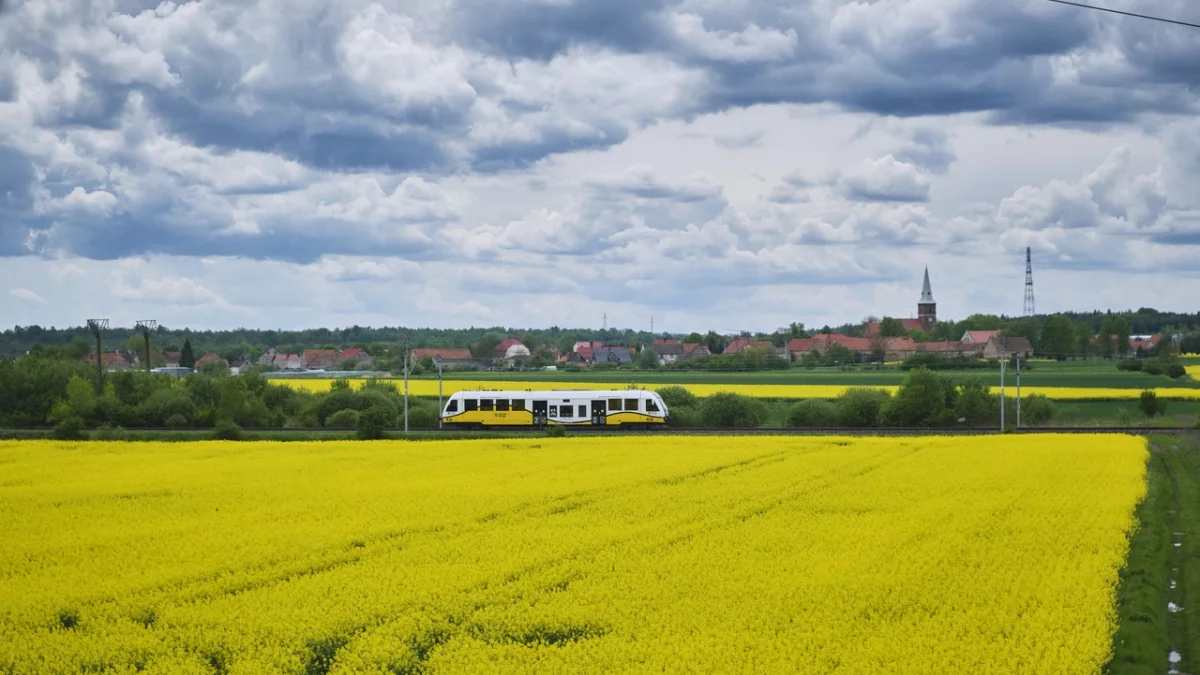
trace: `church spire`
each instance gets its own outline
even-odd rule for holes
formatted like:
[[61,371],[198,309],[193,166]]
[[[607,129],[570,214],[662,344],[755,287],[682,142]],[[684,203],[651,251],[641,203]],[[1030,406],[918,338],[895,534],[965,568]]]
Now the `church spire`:
[[928,268],[926,265],[924,275],[924,279],[920,302],[923,303],[934,303],[929,276]]

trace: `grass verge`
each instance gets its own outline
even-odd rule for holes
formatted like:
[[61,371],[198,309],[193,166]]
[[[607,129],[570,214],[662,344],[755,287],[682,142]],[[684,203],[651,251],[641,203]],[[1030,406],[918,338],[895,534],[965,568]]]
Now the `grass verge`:
[[[1200,610],[1200,515],[1200,441],[1192,435],[1164,436],[1150,435],[1149,442],[1151,449],[1147,467],[1147,492],[1136,513],[1138,526],[1131,538],[1126,566],[1121,572],[1117,597],[1118,627],[1114,636],[1112,658],[1103,672],[1114,675],[1163,674],[1172,666],[1181,673],[1197,672],[1196,665],[1200,658],[1200,621],[1191,621],[1189,615]],[[1173,651],[1180,655],[1180,663],[1168,664],[1168,655]],[[1168,611],[1168,602],[1184,609],[1176,612]]]

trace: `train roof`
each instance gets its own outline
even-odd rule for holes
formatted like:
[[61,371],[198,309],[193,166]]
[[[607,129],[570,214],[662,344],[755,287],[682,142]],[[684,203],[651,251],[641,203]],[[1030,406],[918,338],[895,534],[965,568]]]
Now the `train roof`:
[[484,390],[461,390],[452,395],[488,397],[531,397],[538,396],[562,398],[579,397],[597,398],[602,397],[630,397],[644,394],[647,395],[658,396],[657,392],[639,389],[635,390],[616,389],[612,390],[591,390],[571,389],[549,390]]

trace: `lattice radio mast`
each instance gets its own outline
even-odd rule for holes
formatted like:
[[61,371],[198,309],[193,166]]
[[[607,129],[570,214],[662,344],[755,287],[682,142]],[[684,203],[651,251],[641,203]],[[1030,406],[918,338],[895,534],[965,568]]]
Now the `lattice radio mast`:
[[1024,299],[1024,305],[1023,312],[1024,316],[1033,316],[1035,312],[1034,287],[1033,282],[1031,258],[1031,248],[1027,246],[1026,253],[1026,269]]

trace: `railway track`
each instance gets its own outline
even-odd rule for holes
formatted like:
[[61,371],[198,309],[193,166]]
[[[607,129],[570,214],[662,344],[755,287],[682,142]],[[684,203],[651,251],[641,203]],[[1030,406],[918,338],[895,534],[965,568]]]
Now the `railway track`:
[[[624,429],[617,427],[567,426],[550,428],[563,428],[565,436],[689,435],[786,435],[809,436],[823,435],[870,436],[977,435],[1046,433],[1067,434],[1117,433],[1124,434],[1175,434],[1200,431],[1195,426],[1077,426],[1027,427],[1004,432],[998,427],[968,428],[854,428],[832,427],[808,428],[776,427],[730,428],[686,427],[650,427],[646,429]],[[544,434],[547,428],[535,427],[493,427],[484,429],[432,428],[410,429],[407,433],[409,437],[487,435],[492,436]],[[247,428],[241,430],[247,435],[262,434],[278,435],[297,434],[345,434],[355,432],[352,428],[306,427],[290,428]],[[207,435],[213,431],[209,428],[130,428],[125,431],[133,438],[140,434],[186,434]],[[25,428],[21,429],[0,429],[0,435],[38,435],[52,433],[52,428]],[[390,435],[405,435],[403,428],[390,428],[385,431]]]

